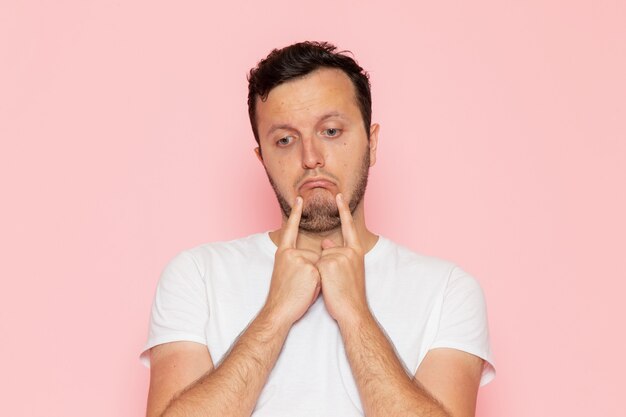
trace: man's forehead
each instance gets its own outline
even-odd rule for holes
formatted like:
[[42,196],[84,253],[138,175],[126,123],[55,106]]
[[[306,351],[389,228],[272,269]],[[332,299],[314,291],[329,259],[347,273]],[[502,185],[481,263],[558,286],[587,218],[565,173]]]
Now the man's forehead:
[[306,117],[319,119],[333,117],[349,118],[355,112],[359,112],[356,98],[355,89],[349,77],[342,71],[338,69],[322,68],[299,78],[291,80],[280,85],[271,90],[265,100],[257,96],[257,119],[261,134],[265,134],[270,125],[277,123],[288,123],[290,118]]
[[352,82],[347,74],[340,69],[323,67],[315,70],[305,75],[291,79],[273,88],[268,94],[267,99],[269,100],[272,95],[295,94],[313,94],[322,90],[331,91],[337,93],[350,93],[354,96],[355,90]]

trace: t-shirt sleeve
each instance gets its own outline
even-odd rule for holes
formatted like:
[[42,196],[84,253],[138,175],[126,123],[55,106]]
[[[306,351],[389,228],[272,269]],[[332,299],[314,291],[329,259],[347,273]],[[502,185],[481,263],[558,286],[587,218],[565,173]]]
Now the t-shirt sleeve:
[[481,387],[495,378],[495,368],[490,346],[487,313],[484,295],[479,283],[470,275],[458,267],[454,267],[450,275],[444,295],[440,320],[437,335],[430,349],[443,347],[457,349],[473,354],[485,360],[480,383]]
[[187,251],[183,251],[171,260],[167,265],[160,276],[152,306],[148,339],[140,356],[140,360],[146,367],[150,367],[149,349],[160,344],[176,341],[191,341],[206,344],[205,330],[208,319],[208,309],[206,288],[202,275],[192,254]]

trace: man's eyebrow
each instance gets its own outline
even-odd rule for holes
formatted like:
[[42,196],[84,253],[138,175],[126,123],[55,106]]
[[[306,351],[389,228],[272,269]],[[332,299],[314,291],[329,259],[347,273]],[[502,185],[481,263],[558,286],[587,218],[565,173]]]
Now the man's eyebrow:
[[267,132],[266,136],[268,136],[272,133],[277,130],[283,129],[288,130],[295,130],[295,128],[289,124],[272,124]]
[[324,115],[320,118],[320,122],[330,118],[336,117],[344,119],[346,118],[340,113],[335,111],[336,112],[331,112]]
[[[277,130],[283,129],[288,130],[298,130],[290,124],[272,124],[266,134],[268,137],[272,133]],[[337,118],[346,119],[346,117],[338,112],[334,111],[325,114],[319,118],[318,123],[326,120],[330,118],[337,117]]]

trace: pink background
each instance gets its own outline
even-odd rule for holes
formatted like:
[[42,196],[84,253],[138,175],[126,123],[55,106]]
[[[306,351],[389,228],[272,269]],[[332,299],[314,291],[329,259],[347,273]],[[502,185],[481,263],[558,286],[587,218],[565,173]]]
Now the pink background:
[[479,393],[479,416],[623,416],[624,360],[626,193],[626,3],[618,0],[378,2],[322,0],[309,3],[277,0],[212,2],[130,1],[1,1],[0,6],[0,169],[1,221],[0,354],[2,414],[14,416],[138,416],[144,413],[149,373],[137,359],[146,338],[150,306],[158,276],[168,260],[182,250],[207,241],[229,239],[278,226],[278,208],[261,166],[253,155],[254,143],[246,115],[246,72],[272,48],[307,39],[329,40],[352,52],[372,76],[375,121],[382,123],[378,162],[372,171],[366,209],[370,228],[418,251],[454,260],[479,279],[487,296],[498,377]]

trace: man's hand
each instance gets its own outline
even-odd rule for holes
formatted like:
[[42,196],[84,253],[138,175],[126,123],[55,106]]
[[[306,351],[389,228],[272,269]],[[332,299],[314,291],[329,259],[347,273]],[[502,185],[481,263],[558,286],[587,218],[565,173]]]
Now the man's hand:
[[275,313],[282,321],[283,317],[286,324],[290,326],[296,321],[301,318],[316,299],[320,291],[320,274],[315,265],[319,258],[318,254],[309,250],[297,249],[296,245],[303,203],[302,197],[298,196],[293,207],[285,228],[280,244],[275,255],[274,268],[268,296],[265,307]]
[[321,276],[323,297],[329,314],[339,323],[369,311],[366,299],[365,288],[364,257],[364,251],[360,243],[355,225],[348,206],[341,194],[337,194],[336,201],[340,215],[343,239],[343,246],[339,246],[328,238],[322,242],[322,254],[316,265]]

